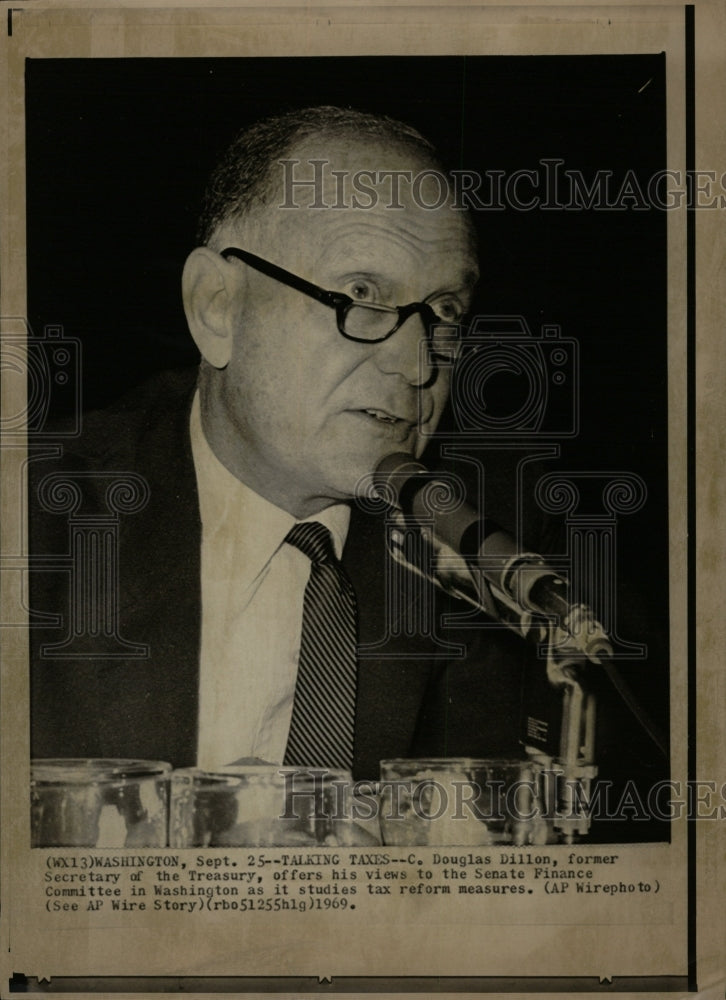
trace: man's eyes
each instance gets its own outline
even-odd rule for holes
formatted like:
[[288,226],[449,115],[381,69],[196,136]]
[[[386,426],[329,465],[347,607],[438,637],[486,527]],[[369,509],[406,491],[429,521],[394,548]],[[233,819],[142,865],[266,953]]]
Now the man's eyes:
[[457,323],[461,321],[465,314],[465,309],[459,300],[449,296],[431,300],[428,303],[439,318],[440,319],[447,322]]
[[[404,305],[408,302],[391,302],[388,297],[382,296],[378,285],[373,281],[367,278],[356,277],[345,284],[345,291],[353,301],[365,304],[384,305],[388,307]],[[425,301],[443,322],[458,323],[463,319],[466,311],[458,297],[452,294],[446,294],[433,297]]]
[[376,303],[379,301],[379,295],[376,286],[370,281],[363,279],[355,279],[348,284],[346,291],[355,302]]

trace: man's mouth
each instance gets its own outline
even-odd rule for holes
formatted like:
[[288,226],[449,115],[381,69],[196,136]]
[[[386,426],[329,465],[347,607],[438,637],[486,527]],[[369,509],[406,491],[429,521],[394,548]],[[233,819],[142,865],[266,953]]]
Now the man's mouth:
[[380,430],[395,434],[398,440],[403,441],[408,435],[426,425],[431,413],[421,413],[413,411],[408,407],[395,410],[379,407],[363,407],[353,412],[372,422],[371,426],[380,428]]
[[372,408],[367,408],[361,411],[383,423],[393,425],[400,423],[411,423],[384,410]]

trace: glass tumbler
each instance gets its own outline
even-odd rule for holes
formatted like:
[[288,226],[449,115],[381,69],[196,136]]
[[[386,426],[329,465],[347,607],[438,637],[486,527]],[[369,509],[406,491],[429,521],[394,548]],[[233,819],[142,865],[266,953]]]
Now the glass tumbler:
[[207,771],[195,768],[177,770],[172,773],[170,812],[170,847],[283,846],[327,847],[334,846],[361,846],[377,842],[356,821],[353,805],[351,774],[343,770],[291,767],[272,765],[238,765]]
[[60,846],[114,848],[133,847],[164,847],[167,842],[168,805],[168,777],[172,767],[165,762],[141,760],[76,758],[31,760],[31,847],[56,847]]
[[380,804],[380,824],[384,844],[399,846],[482,846],[494,844],[543,844],[549,842],[551,825],[546,819],[542,795],[542,766],[532,761],[464,758],[432,758],[428,759],[394,759],[381,761]]

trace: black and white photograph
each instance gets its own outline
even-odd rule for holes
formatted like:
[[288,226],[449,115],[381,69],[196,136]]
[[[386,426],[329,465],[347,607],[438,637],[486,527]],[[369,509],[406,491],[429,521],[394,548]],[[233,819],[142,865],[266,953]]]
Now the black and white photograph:
[[[723,777],[695,764],[697,674],[693,630],[695,267],[692,221],[726,199],[717,171],[694,169],[687,47],[694,15],[680,11],[683,48],[568,45],[432,52],[360,45],[340,21],[333,45],[261,45],[259,51],[179,47],[159,57],[136,39],[131,11],[123,48],[22,59],[25,307],[6,293],[2,307],[4,510],[16,499],[17,531],[5,533],[3,637],[24,700],[5,733],[3,774],[13,759],[14,843],[29,875],[10,879],[5,934],[19,909],[46,928],[42,951],[24,937],[18,959],[42,954],[43,968],[12,965],[10,991],[288,993],[382,990],[597,990],[607,972],[611,990],[696,991],[695,826],[723,827]],[[577,941],[571,953],[518,964],[514,939],[526,926],[532,942]],[[8,10],[9,45],[23,33],[23,14]],[[291,19],[323,32],[326,17],[298,12]],[[362,934],[362,954],[351,957],[342,941]],[[184,35],[189,13],[166,7]]]

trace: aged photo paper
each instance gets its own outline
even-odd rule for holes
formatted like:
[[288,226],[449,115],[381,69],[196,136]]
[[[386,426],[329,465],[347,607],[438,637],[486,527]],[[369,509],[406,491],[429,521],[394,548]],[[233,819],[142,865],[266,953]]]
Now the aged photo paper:
[[[722,3],[494,3],[166,4],[3,0],[0,46],[3,169],[0,202],[0,426],[1,850],[0,995],[239,996],[577,994],[723,997],[726,981],[723,613],[724,295],[726,148],[723,126],[726,13]],[[612,789],[577,835],[486,839],[457,829],[437,840],[327,841],[318,846],[182,847],[147,840],[111,847],[44,846],[30,820],[30,761],[52,719],[73,743],[74,709],[31,690],[31,663],[38,648],[51,665],[83,658],[78,691],[122,658],[147,662],[146,634],[120,634],[115,576],[133,536],[137,562],[156,526],[144,511],[155,485],[136,469],[113,467],[103,515],[81,516],[79,482],[111,474],[63,466],[92,412],[118,406],[168,369],[191,369],[200,359],[182,308],[181,271],[194,246],[204,183],[237,131],[269,116],[321,104],[388,115],[415,127],[440,150],[459,209],[468,209],[478,241],[480,280],[472,302],[468,348],[451,367],[451,402],[428,444],[426,463],[455,470],[477,505],[527,548],[535,521],[559,526],[549,554],[564,574],[584,580],[582,599],[594,604],[628,694],[602,684],[601,725],[589,760]],[[544,669],[525,675],[521,710],[502,712],[502,728],[527,747],[560,722],[561,700]],[[415,657],[389,623],[360,649],[362,661],[380,656],[404,677]],[[98,618],[67,615],[39,597],[50,574],[76,588],[76,608],[91,608],[93,587],[104,594]],[[480,709],[450,681],[445,731],[451,747]],[[39,504],[60,531],[60,548],[30,543],[30,508]],[[146,586],[150,610],[177,593],[163,566],[150,566]],[[288,210],[310,185],[289,159],[283,179]],[[134,747],[133,691],[119,692],[118,725]],[[429,634],[445,656],[463,656],[437,629],[451,624],[437,618]],[[442,815],[457,786],[449,774],[437,787]],[[413,186],[417,207],[436,208],[432,187]],[[363,204],[376,191],[362,171],[355,190]],[[317,206],[333,215],[347,197],[341,180],[337,202]],[[493,696],[484,677],[473,687],[483,704]],[[390,212],[396,214],[399,181],[390,176]],[[109,578],[83,576],[94,558]],[[159,488],[172,473],[158,461]]]

